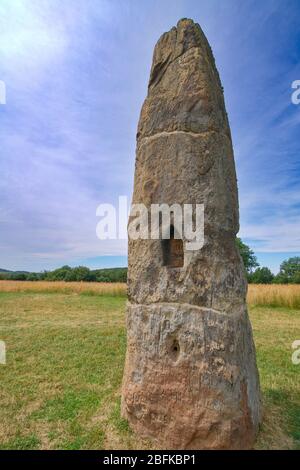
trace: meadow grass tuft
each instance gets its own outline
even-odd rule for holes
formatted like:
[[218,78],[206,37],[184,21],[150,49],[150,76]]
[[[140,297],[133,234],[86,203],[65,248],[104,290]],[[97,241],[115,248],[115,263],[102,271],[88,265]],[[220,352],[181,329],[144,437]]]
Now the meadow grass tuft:
[[248,287],[248,295],[247,299],[249,304],[257,306],[279,307],[283,307],[295,309],[300,309],[300,285],[278,285],[274,284],[270,285],[266,285],[258,284],[260,285],[250,284]]
[[0,292],[20,292],[43,293],[63,293],[68,294],[75,293],[83,295],[126,296],[126,283],[92,282],[76,282],[54,281],[7,281],[0,280]]

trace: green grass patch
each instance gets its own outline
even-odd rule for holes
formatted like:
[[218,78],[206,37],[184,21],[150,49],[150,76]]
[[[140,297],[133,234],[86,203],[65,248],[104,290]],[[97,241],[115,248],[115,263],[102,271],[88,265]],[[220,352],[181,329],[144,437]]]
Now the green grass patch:
[[[149,444],[133,434],[120,412],[120,394],[126,346],[125,321],[125,298],[121,296],[67,293],[0,292],[0,339],[7,343],[7,366],[0,366],[0,449],[126,449],[149,448]],[[265,418],[257,443],[257,448],[271,449],[280,448],[300,448],[300,367],[292,364],[292,342],[300,337],[300,314],[298,310],[280,308],[252,307],[250,311],[257,351],[257,356],[264,402]]]
[[31,450],[38,449],[40,444],[40,442],[36,435],[30,434],[32,435],[22,436],[18,434],[13,438],[9,441],[3,444],[0,443],[0,450]]

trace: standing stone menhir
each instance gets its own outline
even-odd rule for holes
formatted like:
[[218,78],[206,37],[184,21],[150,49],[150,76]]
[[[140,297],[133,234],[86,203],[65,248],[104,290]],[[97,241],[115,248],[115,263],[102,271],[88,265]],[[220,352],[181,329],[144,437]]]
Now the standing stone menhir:
[[197,251],[187,251],[185,238],[173,244],[158,240],[129,240],[128,299],[127,316],[128,342],[122,394],[122,412],[138,435],[152,438],[156,445],[171,449],[240,449],[253,447],[260,420],[260,389],[252,333],[245,300],[247,287],[242,262],[235,244],[235,238],[239,228],[237,185],[230,130],[224,103],[222,88],[210,46],[200,27],[191,20],[184,19],[162,36],[155,47],[147,97],[142,107],[137,136],[137,151],[133,203],[144,203],[149,209],[151,204],[204,204],[204,247]]

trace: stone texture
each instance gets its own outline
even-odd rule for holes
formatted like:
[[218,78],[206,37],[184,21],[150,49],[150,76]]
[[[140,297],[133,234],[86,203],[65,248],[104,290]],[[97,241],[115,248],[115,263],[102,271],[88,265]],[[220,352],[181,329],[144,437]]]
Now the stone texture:
[[127,317],[128,340],[122,397],[122,412],[134,430],[144,437],[152,437],[156,444],[166,448],[189,449],[231,449],[252,448],[260,420],[260,391],[251,326],[249,322],[245,300],[247,288],[242,262],[235,244],[235,237],[239,227],[237,186],[230,130],[224,104],[223,91],[210,47],[200,27],[191,20],[184,19],[162,36],[155,47],[147,97],[143,105],[138,127],[133,203],[143,203],[149,208],[152,203],[205,204],[205,244],[201,250],[184,252],[184,267],[176,268],[163,265],[163,249],[161,240],[129,240],[128,296]]

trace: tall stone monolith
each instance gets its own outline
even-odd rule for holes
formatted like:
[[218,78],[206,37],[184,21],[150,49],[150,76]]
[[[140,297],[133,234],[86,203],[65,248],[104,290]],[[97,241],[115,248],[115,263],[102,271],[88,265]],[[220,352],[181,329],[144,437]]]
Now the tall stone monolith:
[[224,104],[223,91],[210,46],[199,25],[188,19],[183,19],[168,32],[162,35],[155,47],[147,97],[143,105],[138,127],[133,203],[142,203],[150,210],[151,204],[204,204],[204,247],[194,251],[187,250],[187,241],[184,236],[171,247],[162,240],[140,239],[129,241],[127,328],[127,351],[122,394],[122,413],[140,436],[152,438],[156,446],[179,449],[245,449],[253,446],[260,420],[260,393],[253,338],[246,305],[247,286],[241,258],[236,247],[235,240],[239,227],[237,184],[230,129]]

